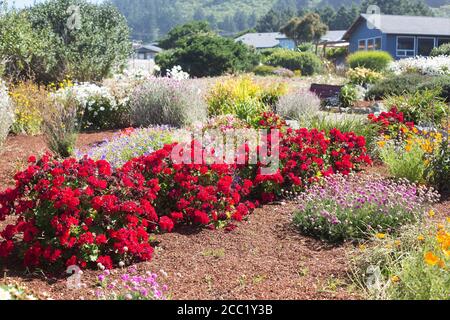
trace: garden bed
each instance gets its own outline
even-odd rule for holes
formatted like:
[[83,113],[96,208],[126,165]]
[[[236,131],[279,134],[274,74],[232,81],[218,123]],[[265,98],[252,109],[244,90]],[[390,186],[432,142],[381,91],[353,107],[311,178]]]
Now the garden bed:
[[[168,285],[173,299],[356,299],[363,298],[348,277],[350,258],[354,246],[350,244],[331,246],[325,243],[299,234],[292,224],[292,212],[296,208],[292,202],[268,205],[257,210],[232,231],[201,229],[188,226],[181,226],[172,233],[158,235],[154,258],[150,261],[136,264],[139,271],[165,272],[169,276],[162,282]],[[96,299],[97,277],[100,271],[92,270],[85,270],[82,276],[82,282],[87,286],[76,290],[67,289],[65,275],[54,276],[38,271],[30,273],[22,267],[21,262],[12,260],[7,265],[2,267],[2,272],[5,276],[1,282],[18,283],[30,290],[39,298],[64,299]],[[10,177],[16,163],[25,163],[28,154],[44,152],[45,144],[41,137],[16,137],[9,137],[6,143],[6,151],[0,155],[1,166],[2,186],[10,185],[10,180],[3,177]],[[79,148],[87,147],[111,136],[111,131],[91,134],[81,134],[78,143]],[[436,221],[450,215],[450,201],[446,200],[436,205]],[[368,169],[366,174],[377,173],[385,175],[387,170],[381,166],[376,166]],[[116,268],[112,277],[118,277]],[[7,221],[0,225],[1,230]],[[15,159],[14,163],[10,161],[11,157]]]

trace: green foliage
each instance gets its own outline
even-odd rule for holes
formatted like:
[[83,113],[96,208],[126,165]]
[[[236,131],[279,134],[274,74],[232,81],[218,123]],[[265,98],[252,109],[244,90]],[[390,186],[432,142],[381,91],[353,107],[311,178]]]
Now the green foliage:
[[358,51],[348,56],[347,61],[348,64],[351,68],[362,67],[374,70],[375,71],[383,71],[388,67],[389,63],[393,61],[392,56],[388,52],[380,51]]
[[211,28],[210,28],[208,23],[203,21],[192,21],[192,22],[177,26],[171,30],[163,39],[158,42],[159,46],[164,49],[173,49],[177,47],[182,47],[186,45],[183,43],[193,36],[200,34],[207,34],[212,32]]
[[442,193],[446,193],[450,192],[450,149],[448,138],[446,139],[442,139],[440,146],[435,152],[435,153],[431,158],[430,162],[425,172],[426,179],[429,183],[435,187]]
[[173,66],[178,65],[192,76],[196,77],[217,76],[221,75],[227,72],[231,73],[250,70],[259,62],[259,58],[255,50],[250,48],[239,42],[237,43],[232,39],[226,38],[213,34],[196,34],[192,36],[184,38],[183,42],[184,46],[157,55],[155,61],[161,68],[161,70],[171,69]]
[[[446,246],[441,239],[448,238],[450,224],[445,222],[438,227],[432,223],[424,223],[412,224],[402,227],[396,235],[387,235],[382,239],[374,238],[372,242],[362,246],[352,253],[352,279],[360,288],[364,290],[368,299],[393,300],[444,300],[448,299],[450,284],[450,274],[447,270],[450,260],[445,254]],[[429,264],[426,258],[431,253],[437,260],[435,265]],[[372,277],[374,281],[368,281],[368,274]]]
[[431,53],[431,56],[438,56],[443,55],[450,56],[450,43],[447,43],[433,49]]
[[255,75],[266,76],[275,75],[275,73],[274,73],[277,68],[272,66],[264,65],[259,65],[253,69],[253,73],[255,73]]
[[392,76],[388,77],[371,87],[367,93],[367,97],[371,99],[382,99],[386,96],[391,95],[401,95],[409,93],[414,93],[419,85],[429,80],[431,78],[416,74],[403,74],[405,75]]
[[361,12],[366,12],[369,5],[376,5],[380,7],[380,11],[384,14],[397,15],[402,15],[425,16],[431,16],[433,15],[431,10],[423,0],[363,0],[361,4]]
[[325,56],[326,56],[326,58],[332,61],[336,61],[337,59],[345,57],[348,53],[348,49],[344,47],[339,47],[335,48],[327,48]]
[[206,119],[207,107],[203,97],[196,88],[187,81],[181,81],[165,78],[158,78],[151,81],[147,81],[136,87],[132,93],[130,101],[131,120],[134,127],[147,127],[153,125],[168,125],[176,127],[180,127],[192,124],[196,121],[202,121]]
[[439,90],[440,88],[440,97],[441,97],[447,101],[445,102],[450,102],[450,76],[446,75],[442,75],[444,76],[433,77],[429,79],[428,78],[424,81],[423,81],[417,86],[417,90],[427,90],[425,89],[432,90]]
[[266,64],[273,66],[279,66],[293,71],[297,70],[301,70],[303,75],[312,75],[318,73],[322,71],[322,63],[318,57],[314,54],[309,52],[298,52],[290,50],[280,49],[270,55],[267,59]]
[[343,107],[346,108],[352,107],[354,103],[358,100],[358,91],[355,85],[349,84],[347,84],[341,88],[341,90],[339,94],[339,98]]
[[415,124],[440,126],[445,117],[449,114],[449,109],[443,98],[440,98],[440,89],[435,89],[433,90],[429,90],[417,91],[412,94],[397,96],[388,96],[385,101],[388,106],[396,106],[399,111],[404,113],[405,120],[414,122]]
[[381,73],[374,71],[370,69],[357,67],[357,68],[349,70],[346,75],[350,82],[351,83],[357,85],[366,86],[370,84],[373,84],[377,82],[383,78],[383,76]]
[[234,115],[252,125],[262,112],[267,111],[272,107],[285,92],[285,87],[281,84],[268,87],[264,87],[257,84],[248,76],[232,78],[222,82],[218,82],[213,88],[207,97],[208,107],[208,112],[209,116],[228,115]]
[[[59,0],[39,3],[20,12],[10,12],[0,19],[0,24],[9,25],[6,29],[0,28],[0,43],[6,43],[5,47],[0,44],[0,59],[8,61],[7,74],[13,78],[33,78],[38,82],[47,83],[60,81],[67,77],[73,78],[81,81],[99,81],[109,74],[115,68],[123,66],[126,62],[131,51],[131,46],[128,27],[124,18],[115,7],[107,3],[96,5],[83,0]],[[79,8],[79,12],[68,10],[71,5]],[[16,41],[18,34],[20,41]]]
[[44,137],[50,150],[60,157],[66,158],[74,154],[76,141],[80,129],[83,112],[80,108],[75,96],[69,95],[63,99],[55,97],[46,110],[43,111],[43,129]]
[[427,166],[424,160],[425,156],[425,152],[418,143],[413,143],[406,147],[392,140],[387,142],[384,146],[379,148],[379,155],[381,160],[385,163],[388,168],[390,175],[398,179],[406,179],[413,182],[423,183],[425,171]]
[[319,15],[315,13],[309,13],[302,17],[296,17],[292,19],[284,26],[279,30],[284,34],[298,43],[305,42],[312,42],[317,43],[326,32],[327,32],[328,28],[321,20]]

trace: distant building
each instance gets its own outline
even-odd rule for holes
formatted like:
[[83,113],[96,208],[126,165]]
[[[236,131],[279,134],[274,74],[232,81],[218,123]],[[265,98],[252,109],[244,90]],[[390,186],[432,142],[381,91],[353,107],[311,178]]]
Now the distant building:
[[135,55],[135,59],[144,60],[154,60],[155,56],[159,53],[163,51],[163,49],[153,44],[149,44],[147,45],[140,45],[135,47],[134,49]]
[[294,41],[283,34],[276,32],[270,33],[248,33],[241,36],[235,39],[236,42],[241,42],[249,46],[251,46],[257,49],[281,48],[293,50],[296,46]]
[[419,56],[430,56],[432,49],[450,41],[450,19],[439,17],[409,16],[387,15],[372,15],[362,14],[353,24],[342,38],[350,42],[349,49],[350,53],[360,50],[381,50],[389,52],[396,59]]
[[347,46],[349,45],[348,41],[344,40],[343,38],[347,30],[329,30],[325,35],[321,37],[320,44],[321,45],[323,45],[327,47],[338,47]]

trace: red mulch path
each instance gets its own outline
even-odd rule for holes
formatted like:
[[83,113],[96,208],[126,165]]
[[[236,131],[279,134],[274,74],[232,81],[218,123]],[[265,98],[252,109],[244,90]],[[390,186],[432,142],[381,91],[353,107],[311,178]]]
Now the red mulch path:
[[[291,203],[283,203],[276,205],[271,205],[258,209],[230,233],[220,230],[198,229],[186,226],[180,228],[173,233],[158,235],[156,240],[160,243],[155,249],[155,254],[152,261],[135,265],[139,271],[156,271],[163,270],[168,274],[168,278],[162,282],[168,285],[173,299],[356,299],[362,298],[352,287],[347,275],[349,268],[349,255],[353,246],[349,244],[336,247],[331,247],[322,242],[300,235],[291,225],[291,215],[296,206]],[[100,271],[89,270],[83,272],[82,281],[87,287],[77,290],[67,290],[64,275],[60,275],[56,278],[41,272],[27,273],[19,262],[10,261],[7,265],[0,265],[0,270],[4,276],[3,281],[19,283],[41,298],[64,299],[95,299],[96,278]],[[12,176],[20,164],[24,164],[29,154],[39,154],[45,151],[45,144],[41,137],[9,137],[0,156],[0,185],[2,189],[12,182]],[[77,147],[85,147],[99,142],[113,134],[112,132],[81,134]],[[447,200],[435,206],[440,215],[450,216],[450,201]],[[385,174],[386,170],[382,166],[368,169],[372,173]],[[113,276],[117,277],[118,270],[113,270]],[[0,225],[1,230],[5,222]]]

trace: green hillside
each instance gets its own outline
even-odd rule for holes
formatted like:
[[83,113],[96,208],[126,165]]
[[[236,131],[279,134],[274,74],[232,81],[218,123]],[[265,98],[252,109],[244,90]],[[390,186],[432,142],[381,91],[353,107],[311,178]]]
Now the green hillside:
[[[133,38],[148,41],[156,40],[162,37],[175,26],[193,20],[205,20],[209,22],[212,28],[223,34],[233,34],[256,27],[261,32],[278,30],[285,21],[300,11],[311,10],[318,12],[323,20],[332,29],[345,29],[351,24],[360,12],[364,12],[370,4],[378,4],[382,9],[382,13],[391,14],[432,15],[448,15],[448,10],[435,8],[449,4],[450,0],[111,0],[126,17],[132,30]],[[261,24],[257,24],[260,19],[265,22]]]

